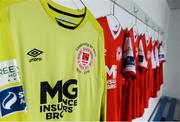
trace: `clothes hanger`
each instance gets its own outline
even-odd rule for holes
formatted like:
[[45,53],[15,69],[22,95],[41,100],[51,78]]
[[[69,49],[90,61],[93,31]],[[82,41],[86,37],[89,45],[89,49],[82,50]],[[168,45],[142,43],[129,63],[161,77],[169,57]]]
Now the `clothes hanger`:
[[80,0],[81,4],[85,7],[83,8],[86,8],[86,6],[82,0]]
[[114,22],[118,22],[119,23],[115,26],[117,27],[121,27],[120,21],[119,20],[115,15],[115,8],[116,0],[113,1],[113,2],[110,0],[113,4],[112,9],[112,13],[110,12],[111,13],[106,16],[111,16],[114,21]]
[[[81,10],[78,6],[74,0],[72,0],[72,2],[77,9],[78,10],[80,11]],[[79,0],[83,6],[85,9],[86,7],[86,5],[81,1],[83,0]]]
[[152,42],[156,39],[155,38],[156,29],[154,24],[152,28],[153,28],[153,29]]
[[147,41],[147,45],[149,43],[150,35],[149,34],[148,25],[148,21],[149,21],[148,17],[145,17],[146,30],[145,33],[147,37],[146,39]]
[[[139,31],[137,23],[138,21],[138,17],[137,16],[139,11],[134,5],[134,11],[135,19],[134,23],[132,27],[134,28],[134,34],[135,32],[138,36],[139,35]],[[133,35],[135,36],[137,35]]]
[[158,29],[158,37],[157,41],[160,42],[160,29]]
[[153,41],[153,45],[156,41],[157,39],[158,41],[158,31],[159,31],[158,29],[155,33],[155,39]]

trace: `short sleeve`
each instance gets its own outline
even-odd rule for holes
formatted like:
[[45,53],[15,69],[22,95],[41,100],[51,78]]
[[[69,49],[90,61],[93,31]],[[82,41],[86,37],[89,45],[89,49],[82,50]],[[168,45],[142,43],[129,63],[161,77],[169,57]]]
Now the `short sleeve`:
[[166,57],[165,53],[164,44],[162,41],[159,47],[159,62],[162,63],[166,61]]
[[138,56],[139,57],[138,60],[139,58],[138,65],[143,68],[147,68],[147,62],[145,57],[145,53],[142,40],[140,39],[139,43]]
[[134,54],[133,51],[132,40],[130,36],[127,36],[125,39],[124,45],[123,48],[123,62],[124,66],[123,68],[123,72],[126,73],[133,75],[137,74],[136,73],[135,62]]

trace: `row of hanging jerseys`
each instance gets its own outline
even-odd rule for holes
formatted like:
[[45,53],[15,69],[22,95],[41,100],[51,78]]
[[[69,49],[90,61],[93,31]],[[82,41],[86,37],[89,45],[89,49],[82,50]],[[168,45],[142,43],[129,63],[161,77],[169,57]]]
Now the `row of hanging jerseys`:
[[60,5],[50,0],[0,0],[0,121],[78,121],[82,120],[87,121],[110,121],[131,120],[143,115],[144,109],[148,107],[148,101],[150,97],[156,97],[161,85],[163,82],[163,62],[165,62],[163,43],[158,40],[152,40],[152,38],[146,38],[145,34],[135,35],[133,29],[124,31],[120,26],[112,29],[110,16],[99,18],[97,21],[86,7],[81,10],[75,10]]
[[108,16],[97,19],[101,26],[103,27],[105,39],[105,58],[107,78],[107,120],[110,121],[114,120],[115,121],[131,121],[131,120],[142,116],[144,112],[144,109],[148,107],[148,102],[151,97],[157,97],[157,93],[160,89],[160,87],[163,83],[163,64],[165,61],[165,57],[164,46],[163,41],[156,40],[152,40],[152,37],[146,38],[145,34],[138,34],[133,30],[133,26],[130,30],[125,30],[119,25],[113,26],[113,19],[115,20],[113,16]]

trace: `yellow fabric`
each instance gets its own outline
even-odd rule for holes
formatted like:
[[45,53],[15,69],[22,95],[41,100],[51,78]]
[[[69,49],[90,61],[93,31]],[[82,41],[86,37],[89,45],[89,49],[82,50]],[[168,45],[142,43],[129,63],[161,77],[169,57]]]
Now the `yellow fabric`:
[[[20,68],[21,79],[24,85],[25,99],[27,103],[27,116],[19,117],[23,120],[31,121],[35,120],[40,121],[53,121],[57,120],[68,121],[72,120],[76,121],[80,120],[93,121],[105,120],[106,116],[106,78],[104,58],[104,42],[102,29],[91,14],[88,9],[76,10],[71,9],[58,5],[50,0],[30,0],[20,4],[12,5],[9,10],[9,14],[14,48],[17,61]],[[48,3],[58,10],[75,15],[83,15],[85,12],[85,16],[75,17],[52,11],[47,4]],[[12,118],[18,114],[14,113],[3,118]],[[72,22],[71,24],[62,20],[67,20]],[[60,18],[58,21],[54,18]],[[59,21],[63,26],[59,25]],[[55,109],[59,106],[59,110]]]
[[2,21],[8,21],[8,7],[9,5],[24,1],[27,1],[25,0],[0,0],[0,21],[4,20]]
[[[14,50],[11,34],[10,29],[8,13],[8,6],[11,4],[13,4],[24,0],[0,0],[0,93],[4,90],[14,87],[18,86],[22,86],[22,82],[20,82],[20,79],[16,79],[12,80],[12,78],[19,78],[19,76],[18,71],[15,71],[12,67],[13,66],[17,66],[16,63],[16,59],[15,61],[16,56]],[[11,114],[10,116],[1,118],[1,114],[2,106],[0,108],[0,121],[21,121],[23,116],[25,117],[26,116],[25,114],[27,113],[20,111],[16,111],[16,114]],[[13,73],[18,76],[14,77],[11,77],[7,75],[12,75]],[[7,73],[9,67],[11,67],[11,68],[11,73]],[[1,105],[3,104],[2,101],[0,101]],[[8,80],[10,78],[9,82],[7,82]],[[4,79],[7,78],[9,78],[8,79]],[[8,74],[3,74],[6,73]],[[1,95],[0,97],[2,97]],[[9,63],[10,62],[12,63]]]
[[9,60],[15,58],[15,56],[12,43],[10,32],[9,27],[9,22],[7,21],[0,21],[0,61]]

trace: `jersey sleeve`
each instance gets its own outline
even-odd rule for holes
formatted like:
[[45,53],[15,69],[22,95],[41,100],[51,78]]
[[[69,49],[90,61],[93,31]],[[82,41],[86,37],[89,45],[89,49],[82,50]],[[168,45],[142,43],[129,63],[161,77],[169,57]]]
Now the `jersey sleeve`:
[[[23,89],[23,84],[21,80],[19,72],[19,68],[17,64],[16,59],[9,59],[6,54],[6,56],[8,60],[1,60],[0,63],[0,121],[18,121],[23,119],[21,118],[25,118],[26,112],[26,106],[25,97]],[[0,56],[2,56],[1,54]]]
[[142,40],[141,38],[139,42],[138,56],[139,62],[138,60],[138,65],[143,68],[147,68],[147,62],[145,56],[145,52]]
[[[21,118],[25,118],[26,114],[26,104],[23,89],[23,85],[21,81],[19,68],[17,63],[16,60],[16,56],[14,52],[14,48],[9,25],[9,21],[7,20],[0,20],[0,121],[19,121],[23,119]],[[7,11],[0,11],[3,12],[5,12],[0,14],[6,15],[8,14]]]
[[160,44],[159,49],[159,62],[162,63],[166,61],[166,58],[164,46],[163,40]]
[[[11,83],[18,82],[20,81],[19,71],[17,63],[15,58],[16,58],[14,50],[13,42],[12,39],[10,29],[8,20],[4,21],[6,20],[2,21],[0,19],[0,89],[5,88],[3,87]],[[6,13],[7,15],[7,12]]]
[[158,41],[156,41],[155,48],[155,55],[156,63],[156,67],[159,67],[160,63],[159,65],[159,54],[158,45],[159,47]]
[[152,43],[152,47],[151,58],[152,65],[152,69],[156,69],[156,61],[155,52],[155,48],[154,43]]
[[[13,48],[9,49],[12,45],[12,44],[8,38],[1,38],[0,41],[0,48],[2,45],[5,47],[1,48],[0,49],[1,51],[0,56],[0,121],[18,121],[23,119],[21,118],[25,118],[26,110],[26,104],[24,95],[23,86],[20,76],[19,69],[14,53],[13,51],[12,53],[12,49]],[[8,44],[4,44],[5,41]]]
[[102,76],[102,80],[103,88],[104,88],[102,97],[101,102],[101,111],[100,120],[102,121],[106,121],[106,105],[107,91],[107,83],[106,72],[105,65],[105,61],[104,48],[105,50],[104,45],[104,36],[103,29],[100,34],[99,41],[103,43],[101,43],[101,49],[100,51],[101,55],[100,53],[101,59],[101,64]]
[[135,60],[133,51],[132,38],[129,36],[128,35],[125,39],[124,45],[123,48],[123,62],[124,64],[123,71],[126,75],[127,72],[127,74],[136,75]]

